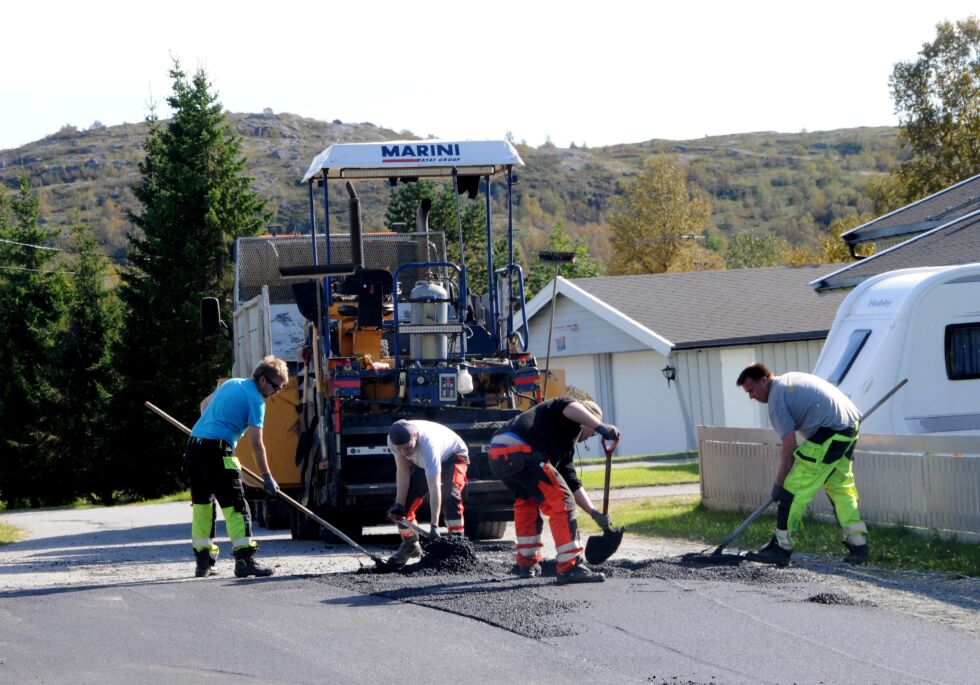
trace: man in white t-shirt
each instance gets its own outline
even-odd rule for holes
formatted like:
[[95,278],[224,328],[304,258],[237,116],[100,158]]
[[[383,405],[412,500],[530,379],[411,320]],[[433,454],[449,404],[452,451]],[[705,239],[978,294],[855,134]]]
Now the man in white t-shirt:
[[[450,534],[463,536],[464,525],[462,493],[467,481],[468,449],[462,438],[450,429],[438,423],[422,420],[399,420],[390,427],[387,441],[396,463],[396,499],[388,511],[388,518],[396,522],[404,518],[415,523],[415,513],[423,502],[423,495],[428,490],[430,513],[430,541],[440,537],[438,526],[441,511]],[[390,564],[397,566],[422,555],[418,535],[408,527],[399,525],[402,542],[396,553],[388,560]]]

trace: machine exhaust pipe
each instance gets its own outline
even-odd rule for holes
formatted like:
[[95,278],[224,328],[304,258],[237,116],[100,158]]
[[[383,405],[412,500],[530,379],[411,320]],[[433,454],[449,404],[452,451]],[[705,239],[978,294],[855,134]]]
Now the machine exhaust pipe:
[[432,201],[428,198],[423,198],[419,204],[416,219],[416,232],[428,232],[428,215],[431,209]]
[[360,202],[352,183],[349,180],[345,185],[349,195],[350,232],[351,248],[351,261],[358,269],[364,269],[362,230],[361,221]]

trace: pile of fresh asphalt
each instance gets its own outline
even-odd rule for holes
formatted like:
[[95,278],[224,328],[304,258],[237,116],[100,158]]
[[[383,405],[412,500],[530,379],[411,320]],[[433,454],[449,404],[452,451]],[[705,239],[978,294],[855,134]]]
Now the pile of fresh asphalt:
[[[562,587],[557,598],[555,590],[556,565],[554,559],[542,561],[542,576],[522,579],[516,575],[514,543],[473,543],[464,539],[443,538],[425,546],[422,559],[401,568],[378,572],[366,568],[360,573],[327,574],[315,580],[384,601],[402,601],[467,617],[534,639],[541,639],[577,635],[580,629],[568,615],[589,606],[571,586]],[[795,571],[751,563],[734,566],[692,563],[679,557],[640,560],[614,559],[593,567],[613,582],[623,579],[658,579],[672,581],[719,581],[759,585],[790,584],[802,581]]]
[[833,592],[821,592],[806,598],[806,602],[821,604],[844,606],[859,606],[876,607],[875,603],[865,600],[859,600],[845,594]]

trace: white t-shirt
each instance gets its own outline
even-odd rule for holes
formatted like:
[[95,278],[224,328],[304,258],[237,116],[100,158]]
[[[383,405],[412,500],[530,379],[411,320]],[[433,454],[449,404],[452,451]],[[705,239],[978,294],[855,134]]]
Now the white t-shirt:
[[[409,461],[419,468],[423,468],[427,477],[435,475],[441,472],[441,464],[459,453],[468,464],[468,448],[462,438],[452,430],[438,423],[424,420],[411,420],[406,422],[416,430],[418,435],[415,449],[408,457]],[[389,449],[393,448],[389,437],[388,442]]]

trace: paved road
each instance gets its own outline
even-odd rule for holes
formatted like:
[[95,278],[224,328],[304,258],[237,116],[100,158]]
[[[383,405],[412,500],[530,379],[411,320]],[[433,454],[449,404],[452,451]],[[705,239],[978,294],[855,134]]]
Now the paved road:
[[[234,580],[227,557],[220,561],[221,577],[203,580],[190,579],[187,503],[92,510],[4,514],[0,521],[30,529],[29,539],[0,549],[0,683],[294,683],[465,682],[842,683],[974,683],[980,645],[976,580],[952,594],[905,587],[894,575],[854,574],[829,562],[802,560],[802,568],[777,571],[752,565],[691,569],[672,556],[693,549],[692,545],[628,538],[605,584],[559,588],[550,577],[521,582],[505,574],[513,548],[496,542],[478,549],[483,567],[460,577],[353,574],[363,560],[346,548],[291,541],[280,531],[259,531],[263,555],[279,568],[271,579]],[[365,543],[378,554],[392,547],[395,537],[382,530]]]

